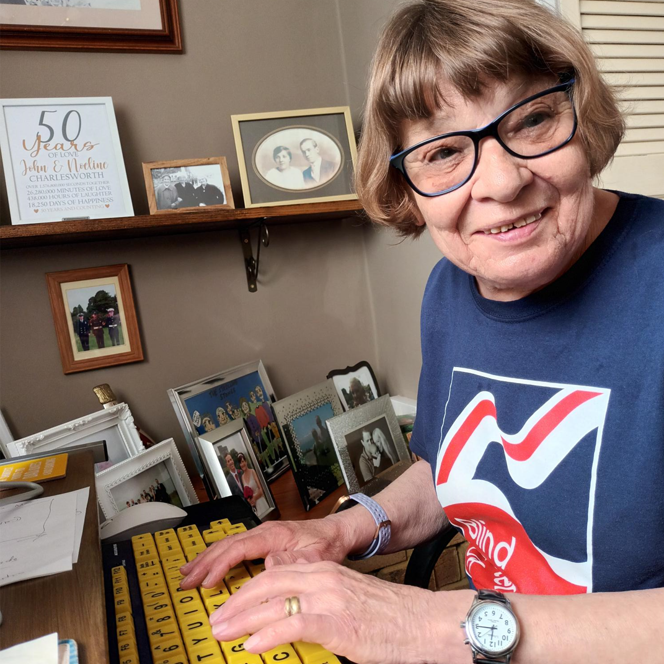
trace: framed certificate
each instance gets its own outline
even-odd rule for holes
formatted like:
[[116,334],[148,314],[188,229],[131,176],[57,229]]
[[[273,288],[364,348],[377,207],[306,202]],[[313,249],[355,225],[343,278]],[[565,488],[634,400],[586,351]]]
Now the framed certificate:
[[42,223],[78,219],[92,219],[134,216],[112,100],[107,97],[96,98],[0,99],[0,147],[2,152],[12,224]]

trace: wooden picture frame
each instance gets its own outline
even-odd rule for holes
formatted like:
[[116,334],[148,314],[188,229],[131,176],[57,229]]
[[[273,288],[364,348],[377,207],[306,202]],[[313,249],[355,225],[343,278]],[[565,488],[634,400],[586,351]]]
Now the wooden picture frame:
[[367,361],[361,361],[344,369],[333,370],[328,373],[326,377],[332,380],[344,410],[346,411],[380,397],[381,393],[373,369]]
[[[156,479],[165,484],[163,477],[167,474],[172,484],[165,487],[170,499],[161,501],[184,507],[200,503],[184,465],[174,440],[170,438],[139,454],[117,464],[107,470],[101,472],[96,475],[96,485],[98,501],[104,515],[108,519],[127,508],[127,501],[131,504],[132,496],[141,495],[141,488],[147,489],[150,481],[154,486],[153,476],[157,475]],[[139,479],[138,483],[134,482],[134,486],[126,484],[134,479]],[[139,475],[143,480],[142,484]]]
[[[150,210],[150,214],[156,214],[194,210],[210,207],[229,209],[234,209],[234,204],[226,158],[221,156],[208,158],[150,162],[143,163],[143,171]],[[165,177],[170,178],[170,188],[160,193],[160,186],[155,183]],[[202,179],[206,181],[207,187],[201,184]],[[167,195],[172,190],[172,197]]]
[[140,53],[183,53],[183,48],[178,5],[177,0],[143,0],[129,12],[122,9],[101,9],[91,8],[18,6],[4,4],[0,6],[0,49],[27,50],[102,51],[122,51]]
[[144,359],[127,264],[116,265],[47,273],[46,277],[57,340],[63,367],[63,373],[67,374],[140,361]]
[[353,173],[357,159],[357,149],[349,106],[238,115],[231,115],[245,208],[330,201],[357,200],[353,182]]

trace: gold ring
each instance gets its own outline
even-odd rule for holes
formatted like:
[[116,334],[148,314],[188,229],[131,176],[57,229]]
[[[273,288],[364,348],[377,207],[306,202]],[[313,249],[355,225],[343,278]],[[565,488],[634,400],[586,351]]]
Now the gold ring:
[[300,599],[296,596],[286,598],[285,603],[285,611],[288,618],[301,612]]

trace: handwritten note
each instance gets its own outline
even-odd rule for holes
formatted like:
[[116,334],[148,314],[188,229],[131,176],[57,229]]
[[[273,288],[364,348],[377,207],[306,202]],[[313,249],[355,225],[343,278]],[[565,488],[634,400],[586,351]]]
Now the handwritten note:
[[0,507],[0,586],[23,580],[71,570],[73,562],[77,561],[88,497],[89,488],[40,499],[12,504]]

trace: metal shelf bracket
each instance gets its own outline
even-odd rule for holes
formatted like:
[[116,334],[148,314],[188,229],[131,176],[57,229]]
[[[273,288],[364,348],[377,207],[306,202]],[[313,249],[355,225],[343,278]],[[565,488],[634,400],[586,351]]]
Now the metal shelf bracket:
[[269,231],[265,222],[267,218],[262,218],[258,224],[258,233],[256,257],[254,258],[251,240],[251,229],[255,226],[248,226],[239,230],[239,234],[245,263],[245,267],[249,292],[256,292],[260,258],[261,245],[267,248],[270,242]]

